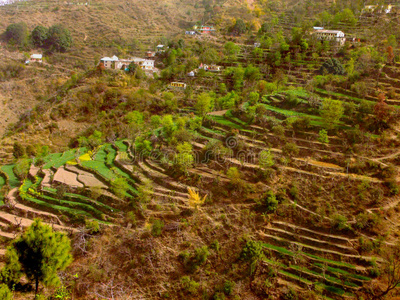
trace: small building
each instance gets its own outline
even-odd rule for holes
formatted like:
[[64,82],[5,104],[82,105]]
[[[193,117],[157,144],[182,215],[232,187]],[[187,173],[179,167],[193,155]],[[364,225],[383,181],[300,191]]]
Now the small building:
[[190,71],[187,75],[187,76],[192,77],[196,76],[195,75],[195,72],[194,71]]
[[42,54],[33,54],[30,56],[30,60],[28,61],[33,62],[37,62],[41,63],[43,62],[42,59]]
[[115,62],[117,62],[119,60],[117,56],[114,55],[112,58],[108,57],[101,58],[100,61],[102,64],[103,62],[104,67],[110,69],[114,67],[115,69]]
[[316,39],[326,41],[332,41],[337,43],[340,45],[344,45],[346,38],[345,40],[345,35],[342,31],[334,30],[316,29],[313,33]]
[[221,71],[221,66],[215,65],[212,65],[208,66],[208,71],[214,72],[218,72]]
[[156,53],[155,51],[147,51],[146,53],[146,57],[150,58],[155,57]]
[[160,44],[156,46],[156,49],[158,53],[161,53],[165,51],[168,47],[165,46],[161,44]]
[[108,69],[123,70],[128,70],[128,68],[129,64],[133,63],[137,65],[141,68],[147,70],[153,70],[154,68],[154,60],[152,60],[141,58],[135,57],[127,59],[120,59],[116,56],[111,57],[113,58],[105,57],[100,60],[100,63],[103,63],[104,67]]
[[188,35],[195,35],[196,33],[197,32],[193,30],[191,31],[185,31],[185,34]]
[[259,48],[261,45],[261,43],[257,42],[254,43],[254,48]]
[[196,31],[203,35],[206,34],[210,34],[215,31],[215,28],[213,26],[209,25],[204,25],[198,26],[196,25],[192,28]]
[[171,82],[170,85],[170,87],[175,88],[182,89],[186,89],[186,83],[178,82]]

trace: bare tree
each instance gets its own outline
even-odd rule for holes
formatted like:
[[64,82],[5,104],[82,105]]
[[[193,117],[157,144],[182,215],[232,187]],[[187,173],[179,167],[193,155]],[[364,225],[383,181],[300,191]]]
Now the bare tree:
[[367,289],[366,292],[371,300],[391,299],[396,296],[400,295],[400,289],[396,289],[400,286],[400,244],[392,247],[385,249],[382,256],[383,260],[381,264],[381,273],[379,278],[373,282],[371,284]]

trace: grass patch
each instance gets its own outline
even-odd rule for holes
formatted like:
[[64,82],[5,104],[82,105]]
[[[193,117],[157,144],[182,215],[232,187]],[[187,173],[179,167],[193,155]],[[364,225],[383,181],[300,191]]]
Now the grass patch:
[[11,189],[19,186],[20,185],[20,181],[19,180],[15,175],[13,171],[13,169],[15,165],[13,164],[11,165],[5,165],[1,167],[1,170],[8,175],[9,179],[9,185]]
[[[335,268],[328,266],[325,268],[332,273],[337,273],[356,279],[366,281],[370,281],[371,279],[371,278],[356,274],[350,273],[344,270],[337,268]],[[314,265],[320,268],[324,268],[324,265],[319,263],[314,263]]]

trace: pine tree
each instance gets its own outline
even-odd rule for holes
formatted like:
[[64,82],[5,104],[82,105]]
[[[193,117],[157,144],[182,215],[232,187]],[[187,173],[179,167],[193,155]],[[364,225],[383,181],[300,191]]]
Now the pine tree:
[[12,246],[8,248],[6,256],[13,258],[18,257],[18,263],[13,259],[7,262],[5,267],[2,271],[3,274],[4,269],[13,270],[19,270],[18,265],[19,264],[21,271],[26,274],[27,278],[35,282],[35,296],[38,292],[39,282],[41,282],[45,285],[57,286],[60,282],[57,272],[66,268],[72,261],[71,248],[70,241],[64,233],[58,232],[54,232],[50,226],[42,223],[40,219],[35,219],[31,226],[27,228],[23,235],[18,238],[13,242]]

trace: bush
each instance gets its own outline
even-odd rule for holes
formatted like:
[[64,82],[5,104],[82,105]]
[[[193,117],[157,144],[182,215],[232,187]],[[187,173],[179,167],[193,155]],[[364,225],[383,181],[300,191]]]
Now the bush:
[[153,223],[151,232],[153,236],[157,237],[161,235],[164,227],[164,222],[162,220],[156,219]]
[[289,157],[290,158],[299,154],[299,149],[297,145],[293,143],[286,143],[282,148],[282,153],[285,157]]
[[332,216],[332,226],[338,230],[340,230],[340,231],[345,229],[349,229],[350,227],[350,226],[346,217],[342,215],[338,214],[336,214]]
[[11,300],[13,297],[12,292],[10,290],[7,285],[3,284],[1,284],[0,287],[0,299],[5,300]]
[[13,145],[13,156],[17,159],[21,158],[21,157],[25,156],[25,149],[19,142],[15,142]]
[[261,242],[251,240],[246,242],[245,246],[244,246],[240,255],[240,258],[246,261],[252,261],[257,260],[263,257],[263,247]]
[[274,192],[272,191],[267,191],[263,196],[261,199],[260,204],[267,212],[275,212],[279,203]]
[[98,221],[96,220],[86,220],[85,222],[85,226],[89,233],[91,234],[95,234],[99,232],[100,230],[100,226]]
[[223,291],[227,296],[228,294],[228,296],[232,294],[235,284],[233,281],[227,280],[226,280],[223,287]]
[[322,74],[329,73],[327,74],[341,75],[345,75],[346,73],[345,69],[341,63],[340,62],[340,61],[334,58],[330,58],[324,62],[320,69],[320,73]]
[[191,280],[189,276],[183,276],[181,279],[181,284],[184,290],[189,293],[192,294],[197,294],[198,290],[198,289],[200,285],[199,283],[193,280]]

